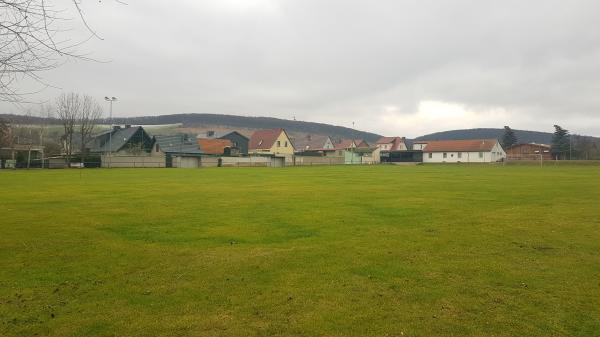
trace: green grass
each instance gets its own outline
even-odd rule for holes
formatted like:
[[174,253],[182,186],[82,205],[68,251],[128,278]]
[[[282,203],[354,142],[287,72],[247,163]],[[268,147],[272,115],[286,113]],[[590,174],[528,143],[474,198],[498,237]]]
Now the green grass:
[[394,166],[212,169],[164,169],[0,171],[0,336],[464,336],[600,336],[600,172],[597,167],[457,166],[423,166],[407,167]]

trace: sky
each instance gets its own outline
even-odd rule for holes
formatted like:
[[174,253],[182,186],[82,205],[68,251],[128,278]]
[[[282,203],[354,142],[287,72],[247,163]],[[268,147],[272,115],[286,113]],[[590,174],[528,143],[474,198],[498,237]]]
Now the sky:
[[[211,113],[275,117],[340,125],[391,136],[413,137],[437,131],[481,127],[504,127],[551,132],[556,123],[575,133],[600,136],[600,0],[532,0],[528,1],[440,0],[182,0],[175,1],[125,0],[126,5],[116,1],[82,1],[86,21],[102,39],[93,38],[78,48],[97,61],[65,59],[62,67],[40,74],[51,86],[34,95],[30,100],[50,102],[61,92],[75,91],[96,97],[115,96],[114,116],[134,116],[185,113]],[[78,19],[60,23],[70,29],[62,32],[75,40],[85,38],[89,33]],[[3,112],[21,113],[32,106],[0,103]],[[67,0],[54,0],[56,8],[66,8],[64,15],[75,15]],[[22,90],[35,90],[40,84],[20,82]]]

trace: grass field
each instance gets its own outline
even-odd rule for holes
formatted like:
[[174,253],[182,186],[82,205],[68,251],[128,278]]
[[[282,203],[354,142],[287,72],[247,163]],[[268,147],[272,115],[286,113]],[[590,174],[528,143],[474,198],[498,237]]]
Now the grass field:
[[163,169],[4,171],[0,175],[0,336],[465,336],[600,336],[600,167],[470,166],[400,166],[215,169]]

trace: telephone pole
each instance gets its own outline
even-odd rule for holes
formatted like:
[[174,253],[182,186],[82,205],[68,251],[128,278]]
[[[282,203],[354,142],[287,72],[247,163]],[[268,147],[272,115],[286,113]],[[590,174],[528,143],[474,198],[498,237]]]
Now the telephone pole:
[[112,142],[113,122],[113,116],[112,118],[113,112],[113,102],[118,100],[114,96],[109,98],[108,96],[105,96],[105,100],[109,102],[110,108],[109,120],[110,124],[109,137],[109,161],[108,165],[109,169],[111,167],[112,155]]

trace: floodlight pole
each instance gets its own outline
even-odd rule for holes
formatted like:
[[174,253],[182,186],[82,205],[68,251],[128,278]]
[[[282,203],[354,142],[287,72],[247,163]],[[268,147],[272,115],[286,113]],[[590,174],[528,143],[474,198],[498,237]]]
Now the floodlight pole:
[[105,96],[105,100],[109,102],[110,110],[109,119],[110,123],[109,138],[109,160],[108,167],[111,168],[112,156],[112,142],[113,122],[113,116],[112,118],[113,112],[113,102],[118,100],[114,96],[109,98],[108,96]]

